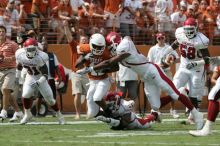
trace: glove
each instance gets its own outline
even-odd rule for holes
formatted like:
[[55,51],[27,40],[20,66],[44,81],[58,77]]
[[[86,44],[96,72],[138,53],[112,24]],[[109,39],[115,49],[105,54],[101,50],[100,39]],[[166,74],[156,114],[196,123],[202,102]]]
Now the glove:
[[197,66],[197,63],[195,62],[189,62],[186,66],[186,68],[190,70],[191,69]]
[[89,53],[85,55],[84,58],[86,60],[90,60],[90,58],[93,58],[93,54],[91,53]]
[[84,74],[94,71],[93,68],[94,67],[86,67],[77,71],[76,72],[76,73],[81,75]]
[[32,83],[31,84],[32,87],[35,87],[41,85],[42,83],[47,81],[45,76],[41,76],[38,80]]

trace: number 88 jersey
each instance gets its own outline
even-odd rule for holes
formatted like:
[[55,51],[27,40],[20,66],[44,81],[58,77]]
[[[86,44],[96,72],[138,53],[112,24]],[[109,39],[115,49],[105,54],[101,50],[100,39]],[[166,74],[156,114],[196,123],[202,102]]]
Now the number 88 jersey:
[[187,38],[184,32],[184,31],[183,27],[177,28],[175,35],[177,40],[180,45],[180,50],[181,58],[180,62],[181,62],[180,66],[185,67],[187,63],[194,61],[201,60],[202,58],[202,56],[199,50],[203,49],[207,49],[209,44],[209,39],[203,34],[199,32],[194,36],[196,37],[191,38]]
[[22,67],[27,69],[27,73],[30,75],[37,75],[41,74],[40,70],[40,66],[41,68],[48,60],[49,59],[47,54],[46,53],[39,50],[37,50],[36,56],[34,58],[30,59],[27,57],[26,52],[24,48],[20,48],[22,49],[18,49],[15,54],[16,59],[16,63],[22,65]]

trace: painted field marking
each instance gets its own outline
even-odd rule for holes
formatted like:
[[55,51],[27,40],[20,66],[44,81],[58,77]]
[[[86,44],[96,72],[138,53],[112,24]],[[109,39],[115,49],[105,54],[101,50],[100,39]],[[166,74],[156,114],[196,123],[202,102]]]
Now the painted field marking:
[[[65,124],[68,125],[84,124],[103,124],[103,122],[97,121],[66,121]],[[29,122],[25,125],[59,125],[59,123],[57,122],[37,122],[33,121],[35,122]],[[176,122],[180,122],[188,120],[186,118],[182,118],[180,119],[162,119],[162,123]],[[19,122],[15,122],[9,123],[11,122],[3,123],[5,122],[1,123],[0,122],[0,126],[16,125],[20,125],[20,123]],[[220,118],[217,118],[216,121],[220,121]]]

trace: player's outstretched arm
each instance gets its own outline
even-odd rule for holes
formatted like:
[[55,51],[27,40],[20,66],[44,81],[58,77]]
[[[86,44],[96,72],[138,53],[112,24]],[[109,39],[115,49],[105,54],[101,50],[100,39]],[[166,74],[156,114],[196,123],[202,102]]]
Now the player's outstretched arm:
[[93,70],[97,71],[98,70],[102,69],[103,68],[107,68],[113,64],[116,64],[120,62],[126,58],[130,56],[130,53],[124,52],[124,53],[119,54],[121,55],[117,55],[113,57],[108,60],[106,60],[94,66],[93,65]]

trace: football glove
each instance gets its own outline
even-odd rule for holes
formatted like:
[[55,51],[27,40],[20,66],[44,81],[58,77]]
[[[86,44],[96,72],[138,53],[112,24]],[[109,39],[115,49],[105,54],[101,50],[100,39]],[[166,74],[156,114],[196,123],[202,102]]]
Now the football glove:
[[197,63],[195,62],[189,62],[186,66],[186,68],[190,70],[191,69],[197,66]]
[[94,71],[92,66],[90,67],[86,67],[82,69],[76,71],[76,73],[81,75],[84,74]]
[[38,86],[47,81],[46,77],[45,76],[41,76],[38,80],[32,83],[31,84],[32,87],[34,87]]

